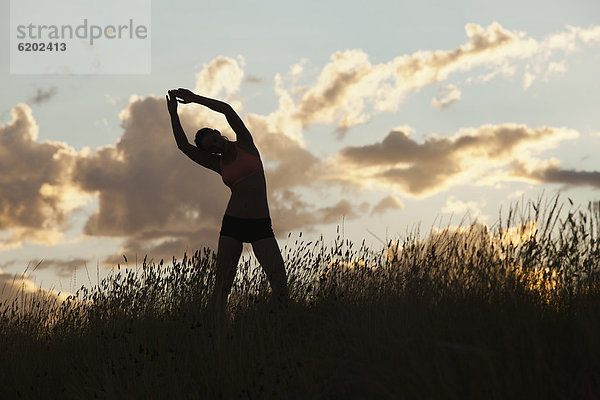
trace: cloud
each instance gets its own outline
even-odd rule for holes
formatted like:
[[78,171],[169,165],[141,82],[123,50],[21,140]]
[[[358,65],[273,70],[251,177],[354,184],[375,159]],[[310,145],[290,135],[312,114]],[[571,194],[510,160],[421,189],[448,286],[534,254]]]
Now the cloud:
[[[387,63],[373,64],[361,49],[334,53],[312,84],[296,86],[309,60],[304,59],[291,68],[287,77],[275,76],[275,91],[279,101],[278,109],[267,115],[247,114],[243,118],[254,136],[265,164],[271,212],[277,234],[296,229],[313,229],[317,225],[338,219],[343,215],[356,217],[356,206],[346,200],[320,207],[305,202],[293,190],[297,188],[325,188],[336,183],[352,190],[369,185],[390,185],[401,193],[420,196],[439,191],[455,183],[481,179],[484,171],[493,176],[519,155],[527,156],[569,136],[567,130],[556,128],[530,128],[508,124],[463,130],[449,138],[432,137],[419,144],[401,130],[393,130],[381,143],[355,148],[348,147],[324,162],[307,150],[303,138],[305,126],[316,123],[335,124],[339,138],[350,127],[368,122],[375,113],[395,110],[408,93],[447,79],[451,74],[481,66],[498,73],[515,73],[514,60],[537,58],[546,67],[535,74],[554,76],[567,64],[550,64],[549,57],[557,51],[572,51],[580,41],[588,45],[600,38],[597,28],[571,28],[564,34],[538,41],[494,23],[486,28],[471,23],[465,27],[468,41],[451,50],[419,51],[397,57]],[[71,211],[92,195],[99,197],[99,208],[87,220],[84,230],[85,235],[123,238],[123,249],[127,254],[152,252],[160,257],[170,257],[186,249],[215,244],[228,194],[218,175],[195,164],[178,151],[173,138],[163,95],[144,97],[132,96],[125,110],[121,112],[123,135],[116,144],[76,153],[64,143],[36,142],[37,126],[27,105],[17,105],[13,111],[16,116],[11,123],[0,128],[0,165],[4,168],[5,152],[17,160],[6,167],[11,179],[0,178],[0,246],[15,246],[26,240],[56,244]],[[219,56],[203,66],[196,76],[194,92],[228,101],[241,114],[242,104],[236,96],[244,77],[244,59]],[[190,133],[203,126],[213,126],[232,138],[232,134],[223,117],[199,105],[180,106],[183,129]],[[402,204],[388,197],[371,211],[377,213]],[[438,99],[440,105],[450,104],[456,96],[450,85],[448,94]],[[13,136],[27,144],[16,148],[4,141]],[[33,160],[34,165],[22,165],[24,160]],[[111,256],[114,262],[121,254]]]
[[532,73],[528,69],[523,76],[523,89],[526,90],[530,87],[535,80],[536,78],[536,76]]
[[431,100],[431,104],[433,107],[440,108],[446,108],[451,104],[461,99],[461,91],[454,85],[447,85],[439,88],[437,97]]
[[48,101],[56,95],[58,91],[56,87],[52,87],[47,90],[42,89],[38,87],[36,94],[28,99],[28,103],[32,103],[36,105],[40,105]]
[[587,29],[578,27],[574,27],[567,24],[567,28],[572,31],[575,32],[579,39],[585,43],[596,42],[600,42],[600,26],[591,26]]
[[[61,293],[51,290],[44,290],[37,286],[34,282],[30,280],[28,275],[24,273],[20,275],[4,273],[0,268],[0,312],[15,302],[19,309],[25,312],[28,308],[27,304],[31,306],[38,304],[42,307],[52,307],[52,305],[63,301],[71,294],[65,292]],[[23,299],[27,303],[23,303]]]
[[577,137],[578,132],[564,128],[542,127],[535,128],[514,124],[484,125],[478,128],[461,129],[453,137],[443,137],[431,136],[422,143],[418,143],[402,131],[392,131],[380,142],[371,145],[345,147],[328,160],[328,165],[337,170],[331,174],[332,179],[348,181],[358,186],[364,186],[369,183],[387,187],[391,186],[403,194],[414,196],[426,196],[446,189],[453,184],[478,182],[490,175],[496,179],[508,178],[507,168],[514,160],[530,158],[535,154],[553,147],[560,141]]
[[52,269],[59,277],[71,277],[74,271],[80,269],[86,269],[87,264],[90,260],[82,258],[72,258],[68,260],[60,259],[52,259],[32,260],[31,263],[36,266],[36,270]]
[[531,48],[529,54],[525,53],[527,58],[527,62],[523,76],[523,88],[528,89],[536,78],[541,75],[543,82],[548,82],[552,76],[565,74],[567,70],[566,59],[558,61],[550,60],[553,56],[562,54],[564,58],[569,54],[578,50],[580,43],[587,45],[593,45],[600,42],[600,26],[591,26],[588,28],[575,27],[567,25],[564,31],[549,35],[539,42],[535,42],[535,46]]
[[[136,250],[155,240],[177,239],[200,248],[200,237],[195,236],[200,228],[217,229],[227,198],[227,190],[222,183],[219,175],[194,163],[178,150],[172,133],[165,100],[151,96],[144,99],[134,97],[121,115],[124,132],[117,144],[103,147],[85,157],[77,159],[72,179],[81,189],[99,195],[99,209],[90,216],[85,224],[84,233],[91,236],[127,237],[127,248]],[[189,113],[181,112],[182,124],[193,125],[193,118]]]
[[[206,246],[216,248],[222,217],[227,203],[229,191],[223,184],[219,175],[195,164],[178,150],[171,130],[170,121],[164,98],[132,96],[126,109],[121,112],[123,133],[117,144],[102,147],[77,158],[73,169],[72,180],[81,190],[98,195],[99,207],[86,221],[84,231],[85,235],[123,238],[123,250],[110,256],[104,262],[113,265],[124,261],[123,254],[131,261],[137,256],[141,260],[146,253],[155,260],[166,259]],[[302,143],[283,133],[289,121],[281,118],[284,114],[275,112],[267,116],[252,114],[244,116],[245,122],[252,133],[265,165],[270,209],[274,230],[278,238],[295,229],[313,230],[316,225],[334,222],[344,215],[350,218],[357,217],[354,205],[345,200],[326,206],[316,207],[303,201],[289,189],[300,187],[318,187],[323,163],[303,147]],[[207,64],[197,76],[196,89],[197,93],[220,93],[224,90],[233,99],[244,75],[237,61],[220,56]],[[234,137],[222,115],[196,106],[180,106],[179,113],[182,125],[188,134],[203,126],[212,126]]]
[[[166,258],[205,246],[216,248],[221,221],[228,198],[228,191],[218,175],[199,166],[186,158],[175,146],[164,99],[149,98],[137,99],[129,104],[123,123],[125,131],[116,146],[107,146],[77,161],[73,179],[82,189],[99,195],[99,209],[88,218],[84,231],[86,235],[125,237],[123,252],[103,260],[110,264],[123,263],[122,253],[130,259],[135,255],[142,257],[147,253],[155,259]],[[253,128],[266,123],[264,118],[252,116],[248,125],[260,150],[263,163],[275,166],[266,169],[270,208],[276,234],[281,237],[290,230],[308,228],[321,223],[329,223],[342,215],[355,216],[350,203],[343,201],[329,207],[316,208],[301,202],[293,195],[285,192],[286,188],[314,185],[319,176],[319,160],[285,135]],[[183,119],[194,117],[181,112],[182,124],[191,122]],[[296,200],[290,208],[290,197]]]
[[[147,232],[146,234],[129,237],[125,242],[122,251],[106,258],[103,263],[115,266],[119,264],[124,265],[141,264],[143,258],[147,255],[149,262],[157,262],[161,259],[169,260],[174,256],[182,256],[184,252],[190,253],[205,246],[216,250],[220,226],[218,225],[199,229],[193,232],[185,232],[178,230],[170,230],[158,232]],[[285,189],[283,194],[270,199],[271,207],[270,213],[276,237],[282,239],[291,231],[302,231],[306,233],[315,233],[318,226],[338,222],[343,217],[350,219],[358,217],[355,206],[346,200],[342,200],[331,206],[317,207],[300,200],[299,196]],[[123,256],[127,256],[127,262]]]
[[[123,265],[141,265],[144,257],[148,256],[147,263],[157,262],[161,259],[168,261],[175,257],[181,259],[184,253],[191,254],[197,250],[206,247],[210,248],[216,251],[218,243],[218,239],[220,226],[210,225],[205,227],[199,228],[194,231],[188,231],[166,228],[165,230],[157,231],[149,231],[142,234],[129,237],[124,240],[123,249],[117,254],[110,255],[103,260],[104,264],[114,266],[118,264]],[[125,261],[124,255],[128,259]]]
[[116,105],[117,103],[117,99],[114,98],[114,97],[107,93],[104,94],[105,98],[111,103],[109,104]]
[[371,212],[371,215],[379,214],[383,214],[389,210],[400,210],[404,208],[404,204],[396,196],[390,195],[381,200],[378,204],[374,206]]
[[[123,132],[117,143],[99,148],[77,158],[71,175],[72,181],[80,190],[98,196],[99,208],[88,217],[84,227],[84,234],[90,236],[103,236],[123,239],[123,250],[102,261],[109,264],[123,263],[123,254],[132,259],[148,254],[156,259],[171,257],[206,246],[216,248],[222,215],[227,204],[228,190],[223,184],[219,175],[196,164],[178,150],[173,135],[164,97],[149,97],[132,96],[127,106],[119,115]],[[235,95],[243,79],[242,58],[237,61],[227,57],[220,56],[210,62],[196,75],[195,92],[215,97]],[[196,130],[204,126],[212,126],[231,136],[231,131],[222,116],[198,105],[180,105],[179,114],[182,125],[188,134],[188,141]]]
[[551,160],[544,162],[537,163],[537,165],[528,165],[528,163],[516,160],[512,163],[511,173],[515,176],[539,183],[552,183],[563,184],[567,186],[590,186],[594,188],[600,188],[600,171],[588,171],[560,168],[558,160]]
[[317,207],[300,199],[300,196],[289,189],[284,189],[274,194],[270,200],[271,216],[276,236],[284,236],[285,233],[292,231],[316,232],[317,226],[338,222],[343,216],[347,219],[357,218],[359,214],[356,210],[357,207],[347,200],[341,200],[330,206]]
[[13,120],[0,128],[0,169],[2,173],[0,180],[0,250],[21,246],[24,241],[49,245],[55,244],[60,240],[69,212],[86,203],[89,198],[70,182],[70,176],[77,154],[72,148],[63,143],[45,141],[38,144],[37,139],[39,129],[33,117],[30,106],[20,103],[12,109]]
[[252,133],[256,143],[261,152],[261,156],[267,161],[277,165],[266,170],[268,188],[273,191],[288,187],[299,186],[309,186],[319,179],[322,169],[322,162],[308,151],[302,144],[283,133],[286,126],[286,121],[278,121],[276,113],[265,117],[255,114],[248,114],[246,118],[247,126]]
[[499,63],[505,58],[515,54],[519,51],[513,48],[520,40],[517,34],[504,29],[495,22],[485,29],[477,24],[466,24],[466,31],[470,41],[456,49],[447,51],[419,51],[409,55],[400,56],[387,63],[373,65],[369,62],[367,54],[360,50],[351,50],[333,53],[330,62],[323,68],[317,81],[303,96],[298,102],[294,116],[304,125],[317,122],[324,123],[338,122],[338,130],[345,130],[352,126],[368,122],[372,113],[367,108],[368,102],[375,111],[394,111],[407,93],[445,79],[452,73],[459,70],[467,70],[479,65]]
[[553,75],[561,75],[565,74],[567,70],[566,63],[564,60],[560,62],[555,62],[553,61],[549,63],[546,72],[544,76],[544,81],[548,82]]
[[[240,56],[237,61],[231,58],[222,56],[219,56],[208,63],[204,65],[202,70],[196,74],[196,87],[192,90],[196,93],[202,93],[204,96],[216,98],[228,97],[239,90],[244,74],[242,68],[245,63],[244,59]],[[225,92],[223,97],[221,92]]]
[[[558,52],[568,53],[576,50],[579,44],[592,45],[600,40],[600,29],[596,25],[589,28],[567,27],[565,31],[550,35],[541,41],[526,36],[526,32],[514,31],[503,28],[497,21],[485,27],[472,23],[464,25],[468,41],[451,50],[422,50],[396,57],[387,63],[371,64],[365,51],[353,49],[334,53],[331,57],[331,61],[324,66],[315,82],[298,91],[293,78],[303,71],[303,64],[296,65],[290,72],[291,88],[284,87],[285,80],[276,75],[276,91],[280,98],[281,111],[285,108],[288,119],[301,127],[316,123],[337,124],[336,133],[340,139],[350,127],[368,122],[376,112],[395,111],[408,94],[429,85],[446,80],[451,74],[469,71],[480,66],[491,71],[480,79],[484,82],[499,74],[512,77],[516,71],[515,61],[527,60],[527,71],[523,78],[524,88],[529,87],[535,75],[547,70],[546,77],[565,71],[566,63],[550,61],[550,57]],[[296,130],[292,136],[301,141]],[[451,91],[454,97],[449,98],[456,100],[456,91]],[[296,93],[300,94],[299,98],[295,98]]]
[[349,219],[358,217],[358,215],[353,209],[353,205],[349,201],[345,200],[341,200],[334,205],[327,207],[322,207],[316,210],[316,219],[315,224],[329,224],[338,221],[340,217],[344,216]]
[[483,214],[481,208],[485,206],[485,201],[478,202],[474,201],[465,201],[459,200],[454,196],[450,196],[447,200],[441,212],[445,214],[454,214],[461,217],[468,215],[472,218],[476,218],[480,221],[485,221],[489,219],[489,216]]
[[337,52],[332,55],[332,61],[323,68],[316,84],[306,92],[298,104],[294,117],[301,121],[302,125],[307,125],[315,122],[330,123],[339,118],[338,128],[342,129],[354,125],[366,122],[367,116],[362,114],[365,94],[370,90],[376,89],[377,79],[376,73],[369,61],[367,55],[358,49],[344,52]]
[[264,81],[264,79],[257,76],[251,75],[250,75],[245,78],[245,82],[250,83],[263,83]]
[[509,198],[509,199],[522,197],[525,193],[525,191],[523,190],[516,190],[508,195],[507,198]]

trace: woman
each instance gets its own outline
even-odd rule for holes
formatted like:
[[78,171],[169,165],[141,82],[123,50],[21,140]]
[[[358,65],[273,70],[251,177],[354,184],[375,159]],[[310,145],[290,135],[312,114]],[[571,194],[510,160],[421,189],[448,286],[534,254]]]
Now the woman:
[[[243,242],[251,243],[254,254],[266,273],[272,289],[272,298],[281,303],[287,302],[288,294],[286,274],[283,259],[272,229],[267,200],[265,175],[259,152],[254,143],[251,135],[241,119],[230,105],[221,101],[197,95],[187,89],[180,88],[175,90],[169,90],[166,97],[173,131],[178,148],[195,162],[220,174],[224,183],[231,188],[231,196],[222,221],[218,246],[215,286],[210,306],[217,314],[223,314],[234,279],[238,262],[242,251]],[[205,106],[224,115],[237,137],[237,142],[232,142],[220,134],[218,130],[207,128],[200,129],[195,136],[195,146],[189,143],[181,125],[177,112],[178,101],[185,104],[192,102]]]

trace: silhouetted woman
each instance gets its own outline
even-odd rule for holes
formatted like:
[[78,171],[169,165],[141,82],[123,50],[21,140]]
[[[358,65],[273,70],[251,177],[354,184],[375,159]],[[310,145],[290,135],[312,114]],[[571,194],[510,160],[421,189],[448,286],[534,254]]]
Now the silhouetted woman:
[[[288,294],[286,273],[282,256],[273,232],[268,208],[265,176],[259,152],[253,141],[251,134],[233,108],[227,103],[197,95],[187,89],[180,88],[175,90],[170,90],[166,96],[168,109],[171,116],[172,129],[179,149],[195,162],[220,174],[224,183],[231,189],[231,196],[222,221],[218,246],[215,286],[210,306],[218,314],[224,313],[228,296],[231,290],[242,249],[242,242],[251,243],[254,254],[268,277],[272,290],[272,299],[284,304],[287,300]],[[192,102],[205,106],[224,115],[237,137],[237,141],[231,142],[217,130],[209,128],[200,129],[195,136],[195,146],[189,143],[185,133],[182,128],[177,112],[178,101],[185,104]]]

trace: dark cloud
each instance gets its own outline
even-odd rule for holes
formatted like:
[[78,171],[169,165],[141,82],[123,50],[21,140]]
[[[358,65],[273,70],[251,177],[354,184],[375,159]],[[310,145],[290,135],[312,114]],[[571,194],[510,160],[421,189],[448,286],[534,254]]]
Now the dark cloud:
[[596,188],[600,188],[600,171],[587,171],[561,168],[557,165],[545,165],[545,166],[529,168],[523,163],[516,161],[512,165],[511,173],[515,176],[524,177],[542,183],[550,183],[563,184],[569,186],[590,186]]
[[354,207],[351,203],[346,200],[341,200],[333,206],[327,207],[323,207],[316,210],[317,220],[315,223],[324,224],[328,224],[333,223],[337,221],[342,217],[346,218],[351,219],[358,217],[358,214],[354,211]]
[[403,204],[396,196],[390,195],[381,200],[378,204],[374,206],[371,212],[371,215],[382,214],[389,210],[400,210],[404,208]]
[[250,83],[263,83],[264,81],[264,79],[256,76],[251,75],[247,75],[245,79],[245,82]]
[[476,129],[464,130],[452,137],[431,137],[419,144],[403,131],[392,131],[380,142],[371,145],[346,147],[339,152],[345,166],[358,172],[365,167],[378,167],[377,172],[370,173],[370,178],[399,186],[405,193],[413,195],[422,195],[443,189],[451,179],[461,174],[481,167],[477,162],[497,161],[508,164],[512,159],[515,151],[526,146],[544,146],[545,142],[558,140],[573,134],[557,128],[543,127],[533,129],[522,125],[505,124],[501,125],[486,125]]
[[343,217],[350,219],[356,218],[360,215],[356,212],[356,207],[346,200],[341,200],[332,206],[316,207],[314,205],[302,200],[300,196],[289,189],[284,189],[274,194],[269,203],[274,204],[271,208],[271,217],[273,221],[273,226],[276,236],[283,237],[288,233],[294,231],[302,231],[308,233],[316,232],[319,225],[324,225],[337,222]]
[[[509,124],[462,131],[452,137],[433,137],[418,143],[402,131],[392,131],[380,142],[371,145],[345,148],[338,155],[345,162],[338,173],[350,175],[347,180],[331,180],[326,165],[302,145],[302,130],[308,123],[337,121],[340,138],[347,128],[368,120],[365,99],[371,101],[375,108],[386,109],[398,104],[402,93],[445,79],[448,73],[484,63],[486,58],[507,59],[506,51],[513,44],[524,44],[517,36],[495,23],[486,28],[470,24],[467,28],[469,42],[457,49],[447,51],[421,52],[397,58],[387,64],[371,65],[365,53],[355,50],[336,53],[315,84],[306,88],[297,104],[280,88],[280,109],[267,116],[247,114],[245,119],[265,162],[270,207],[275,233],[280,237],[293,230],[314,230],[318,225],[336,222],[343,216],[354,218],[368,210],[363,204],[357,207],[347,200],[320,207],[303,200],[293,191],[298,188],[320,188],[336,184],[357,188],[368,179],[398,186],[408,194],[421,195],[441,189],[462,173],[476,170],[472,160],[511,162],[515,151],[526,145],[542,144],[561,135],[555,128],[531,128]],[[99,207],[87,220],[83,233],[90,236],[106,236],[124,239],[122,254],[167,258],[206,245],[215,248],[221,221],[229,193],[218,175],[195,164],[178,150],[174,140],[164,97],[133,98],[121,115],[123,135],[116,144],[77,154],[64,144],[47,142],[37,143],[37,127],[28,106],[20,104],[13,109],[14,120],[0,129],[0,231],[16,230],[7,242],[14,243],[30,238],[47,242],[76,206],[75,195],[98,195]],[[234,95],[245,77],[239,62],[226,57],[216,57],[196,76],[196,92],[221,98]],[[214,126],[213,113],[204,111],[179,113],[185,129]],[[374,214],[403,206],[399,200],[389,196],[370,210]],[[66,261],[52,260],[45,264],[65,273],[83,259]],[[57,91],[38,91],[40,101],[52,97]],[[108,262],[121,262],[122,253],[109,257]],[[560,179],[555,171],[544,179]],[[514,47],[512,56],[526,54]]]
[[78,192],[70,183],[70,172],[77,154],[63,143],[37,142],[38,129],[29,107],[24,104],[19,104],[12,110],[13,120],[0,128],[0,170],[3,174],[0,178],[0,231],[18,230],[3,240],[10,245],[19,245],[24,240],[30,239],[37,242],[52,243],[57,235],[56,229],[64,223],[67,215],[79,202],[75,201]]
[[[103,260],[110,264],[123,263],[123,253],[131,260],[136,255],[140,260],[147,254],[155,260],[166,259],[206,246],[216,249],[221,221],[230,194],[219,175],[194,163],[178,150],[172,132],[164,98],[134,98],[121,114],[123,135],[115,145],[104,147],[76,160],[72,179],[81,189],[99,196],[99,209],[90,216],[85,224],[84,233],[91,236],[108,236],[125,238],[122,251]],[[328,223],[343,215],[351,217],[356,215],[348,201],[342,201],[332,206],[319,208],[302,202],[288,188],[317,185],[321,171],[321,161],[271,123],[266,117],[250,114],[245,119],[266,166],[265,170],[271,215],[276,236],[281,237],[296,229],[314,229],[315,225]],[[230,94],[235,92],[243,73],[235,60],[219,57],[207,65],[197,76],[197,86],[203,88],[200,92],[220,92],[224,89]],[[214,113],[196,112],[180,107],[180,119],[185,129],[215,125]]]
[[264,160],[277,163],[275,167],[267,168],[266,173],[268,188],[273,191],[288,187],[312,185],[319,176],[322,165],[321,161],[297,142],[280,132],[270,130],[270,129],[263,116],[251,115],[248,118],[248,126],[254,136],[258,147]]
[[42,104],[48,101],[55,96],[58,92],[57,88],[56,87],[52,87],[46,90],[39,88],[37,90],[36,94],[28,99],[28,103],[34,103],[32,104],[38,105]]
[[75,168],[73,179],[84,190],[97,193],[99,197],[99,208],[87,221],[84,232],[88,235],[99,236],[136,236],[148,231],[160,232],[162,228],[171,227],[190,231],[205,223],[215,224],[227,200],[227,191],[220,180],[220,176],[199,166],[190,160],[178,150],[171,129],[169,117],[164,99],[149,97],[131,102],[123,121],[124,133],[116,145],[102,148],[87,157],[78,159]]
[[57,259],[50,259],[34,260],[30,262],[30,265],[34,265],[36,270],[52,269],[58,276],[63,277],[72,277],[74,270],[85,269],[90,261],[90,260],[82,258],[74,258],[69,260]]
[[[171,261],[173,257],[181,259],[186,252],[189,255],[199,249],[206,247],[210,248],[216,251],[218,244],[219,226],[211,226],[190,231],[178,231],[146,232],[145,234],[128,238],[124,241],[123,248],[118,254],[111,255],[104,259],[103,263],[113,266],[119,265],[141,265],[144,257],[148,256],[148,263],[158,263],[161,259],[167,261]],[[126,262],[123,256],[128,257]]]
[[12,260],[8,260],[0,264],[0,270],[6,269],[8,267],[12,265],[16,264],[17,260],[13,259]]
[[[124,133],[117,144],[99,149],[85,157],[79,157],[75,164],[73,180],[81,189],[99,195],[99,209],[88,218],[84,233],[91,236],[109,236],[126,238],[121,253],[110,256],[103,262],[111,264],[123,263],[123,253],[131,260],[134,255],[141,259],[147,254],[155,260],[166,259],[206,246],[216,249],[221,221],[230,192],[222,182],[219,175],[192,162],[178,150],[174,140],[164,99],[148,98],[132,101],[123,116]],[[330,207],[317,208],[302,201],[287,188],[314,185],[319,175],[320,161],[287,136],[270,132],[262,119],[256,116],[248,118],[248,125],[254,136],[264,162],[276,163],[276,167],[266,168],[266,174],[270,208],[274,231],[279,238],[296,229],[314,229],[314,225],[330,223],[343,215],[349,217],[357,216],[349,202],[342,201]],[[180,113],[183,125],[199,124],[189,114]]]

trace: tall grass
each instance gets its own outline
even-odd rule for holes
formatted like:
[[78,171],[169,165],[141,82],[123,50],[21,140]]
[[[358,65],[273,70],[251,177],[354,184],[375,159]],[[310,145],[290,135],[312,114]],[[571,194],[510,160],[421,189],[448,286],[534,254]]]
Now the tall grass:
[[83,287],[65,301],[17,299],[0,307],[0,348],[3,364],[0,368],[1,398],[250,398],[334,399],[349,398],[442,398],[446,399],[569,398],[597,398],[600,391],[600,281],[599,208],[591,202],[583,211],[571,204],[567,210],[557,195],[551,199],[516,203],[490,228],[476,222],[433,229],[422,239],[417,227],[400,240],[389,240],[379,251],[366,248],[364,240],[358,248],[338,235],[334,243],[296,241],[283,249],[292,302],[283,310],[268,303],[269,286],[265,276],[253,261],[242,259],[229,301],[230,323],[216,326],[206,308],[213,283],[216,254],[207,248],[167,264],[144,261],[139,269],[121,268],[92,288]]

